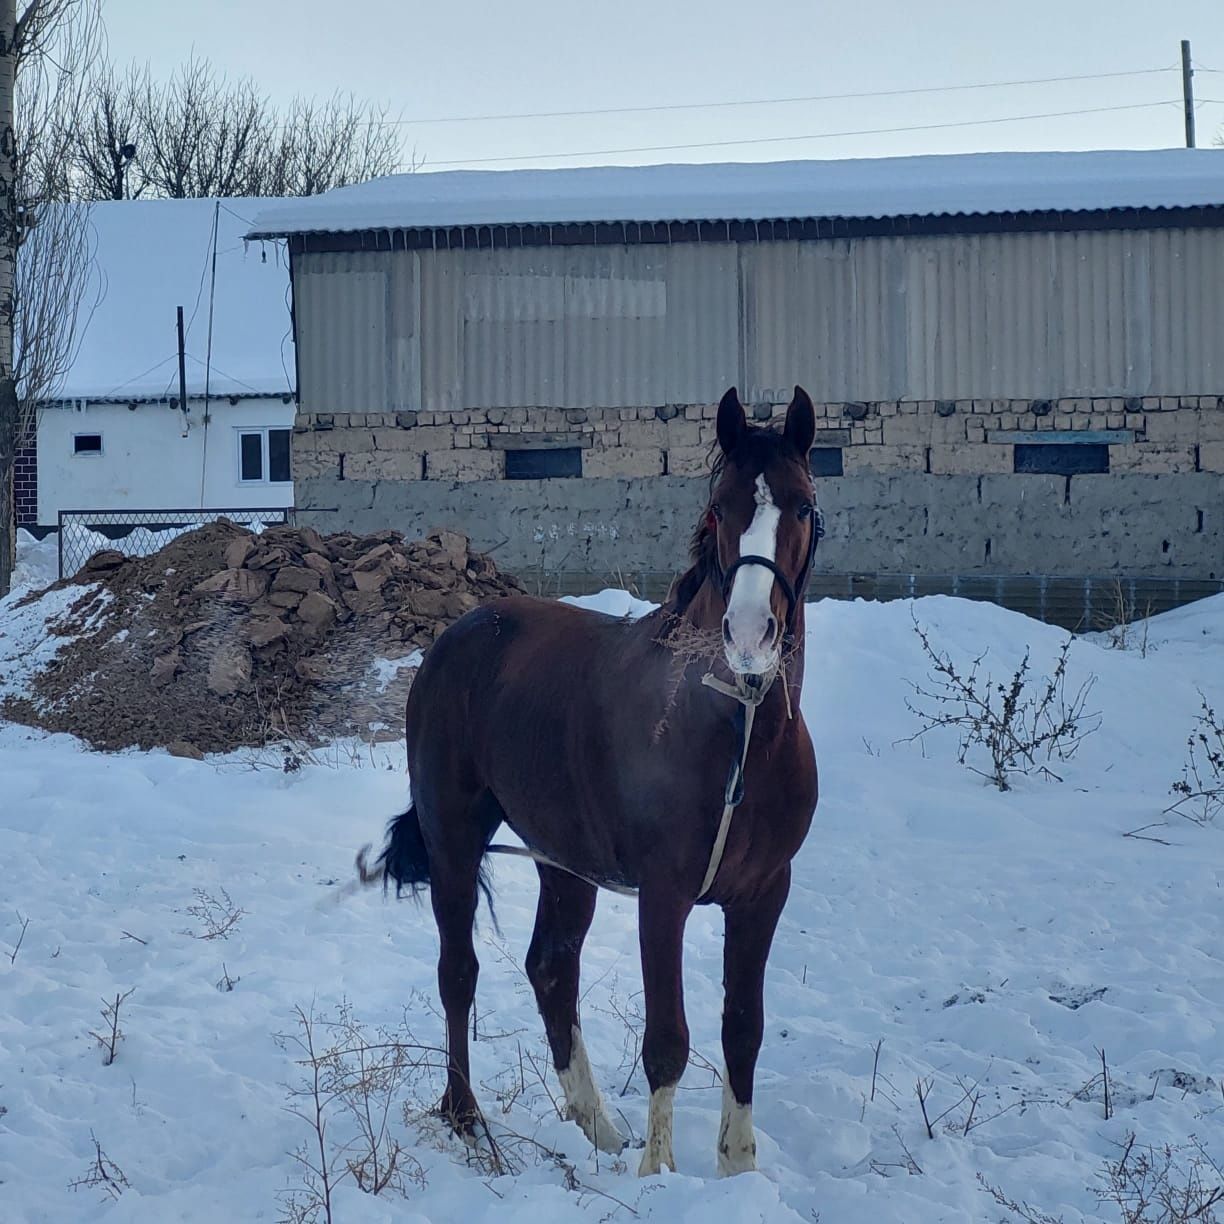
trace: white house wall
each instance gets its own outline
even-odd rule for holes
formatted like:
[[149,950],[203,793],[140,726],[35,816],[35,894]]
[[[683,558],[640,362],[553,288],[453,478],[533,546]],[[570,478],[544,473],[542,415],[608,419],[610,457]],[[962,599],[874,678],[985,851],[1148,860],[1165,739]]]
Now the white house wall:
[[[210,422],[205,430],[201,401],[192,401],[187,431],[181,412],[164,404],[93,404],[43,409],[38,422],[38,520],[42,525],[55,526],[59,510],[233,509],[293,506],[293,483],[242,483],[239,479],[237,435],[240,429],[293,428],[296,407],[278,397],[212,401],[209,406]],[[75,434],[101,434],[102,454],[73,454]]]
[[713,402],[731,382],[752,402],[775,402],[801,381],[818,401],[1172,395],[1212,393],[1224,378],[1224,307],[1216,290],[1224,280],[1224,229],[1164,229],[861,238],[801,242],[713,243],[303,254],[295,257],[296,318],[303,412],[451,411],[495,407],[613,408]]

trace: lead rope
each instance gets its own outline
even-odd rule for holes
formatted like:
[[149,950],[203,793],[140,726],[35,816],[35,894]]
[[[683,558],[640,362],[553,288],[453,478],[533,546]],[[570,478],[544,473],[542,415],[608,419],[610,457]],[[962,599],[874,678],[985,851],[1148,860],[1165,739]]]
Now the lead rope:
[[788,719],[794,717],[790,702],[789,685],[783,669],[779,668],[772,673],[767,682],[759,686],[750,687],[742,682],[729,684],[708,673],[701,679],[704,685],[739,702],[742,708],[741,748],[738,759],[733,762],[724,793],[724,808],[706,872],[697,898],[698,902],[708,893],[720,868],[735,809],[744,797],[744,771],[749,750],[756,709],[769,693],[781,669]]

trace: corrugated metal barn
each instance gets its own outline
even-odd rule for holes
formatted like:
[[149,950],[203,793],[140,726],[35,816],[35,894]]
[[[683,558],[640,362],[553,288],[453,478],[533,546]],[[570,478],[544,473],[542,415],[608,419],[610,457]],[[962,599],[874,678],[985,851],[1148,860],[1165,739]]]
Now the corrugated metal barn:
[[[323,524],[422,526],[448,518],[516,567],[533,566],[578,585],[619,570],[660,580],[679,564],[677,527],[694,514],[715,402],[729,384],[766,420],[801,382],[820,405],[822,429],[813,463],[834,522],[824,579],[828,590],[972,588],[1067,619],[1084,613],[1083,579],[1126,582],[1164,602],[1220,587],[1224,535],[1220,520],[1224,454],[1224,153],[1204,149],[1120,153],[975,155],[883,160],[410,175],[341,190],[262,214],[256,233],[287,239],[292,263],[300,404],[294,463],[301,513]],[[1123,506],[1129,526],[1103,526]]]

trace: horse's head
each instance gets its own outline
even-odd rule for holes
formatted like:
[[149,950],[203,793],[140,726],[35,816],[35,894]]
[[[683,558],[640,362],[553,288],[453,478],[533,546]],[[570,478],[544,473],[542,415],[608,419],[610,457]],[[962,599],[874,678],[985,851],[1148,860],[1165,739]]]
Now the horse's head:
[[740,675],[767,675],[777,666],[786,636],[795,626],[821,526],[807,460],[815,435],[815,412],[809,395],[797,385],[782,430],[749,425],[735,387],[727,391],[718,407],[717,434],[721,455],[716,463],[712,494],[704,526],[713,539],[713,580],[719,583],[725,607],[722,628],[725,656],[732,671]]

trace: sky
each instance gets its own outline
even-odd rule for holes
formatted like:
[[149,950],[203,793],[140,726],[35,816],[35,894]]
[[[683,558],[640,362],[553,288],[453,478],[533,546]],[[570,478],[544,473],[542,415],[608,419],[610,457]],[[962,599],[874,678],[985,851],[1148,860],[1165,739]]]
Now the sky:
[[[922,6],[910,0],[761,0],[749,4],[710,0],[700,5],[631,0],[600,7],[573,0],[431,4],[378,0],[179,0],[171,7],[144,0],[104,0],[112,60],[149,62],[163,74],[195,52],[232,76],[251,75],[279,102],[300,94],[324,97],[341,90],[384,105],[401,121],[405,152],[431,169],[839,158],[992,150],[1178,147],[1184,143],[1179,43],[1185,37],[1193,43],[1198,144],[1207,146],[1224,124],[1224,28],[1220,0],[1005,0],[943,0]],[[699,105],[815,97],[825,100],[749,105]],[[941,88],[1036,80],[1045,83],[948,90]],[[657,109],[578,115],[565,112],[648,107]],[[827,99],[851,93],[877,96]]]

